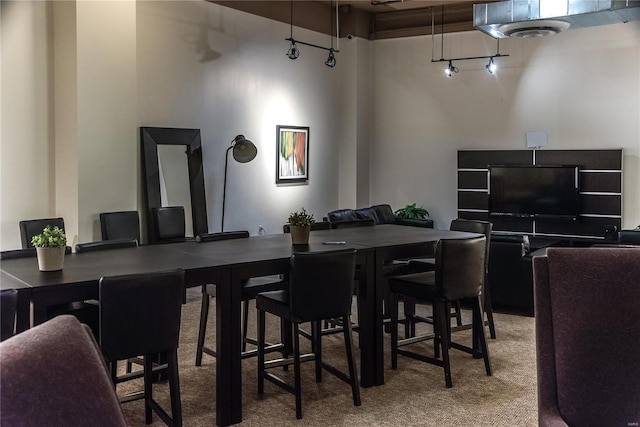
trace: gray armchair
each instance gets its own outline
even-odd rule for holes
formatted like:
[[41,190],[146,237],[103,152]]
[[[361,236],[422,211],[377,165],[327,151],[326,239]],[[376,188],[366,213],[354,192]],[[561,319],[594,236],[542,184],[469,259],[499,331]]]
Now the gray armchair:
[[640,287],[637,282],[640,275],[640,248],[612,248],[547,248],[547,257],[534,257],[533,262],[534,277],[538,397],[539,426],[632,426],[640,422],[640,326]]

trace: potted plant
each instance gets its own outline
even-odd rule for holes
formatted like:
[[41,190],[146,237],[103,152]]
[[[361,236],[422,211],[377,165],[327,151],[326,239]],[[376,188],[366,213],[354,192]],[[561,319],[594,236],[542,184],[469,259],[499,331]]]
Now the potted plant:
[[66,245],[66,236],[63,229],[56,226],[52,227],[48,224],[40,234],[33,236],[31,243],[36,249],[39,267],[40,271],[55,271],[62,270]]
[[303,206],[300,211],[294,212],[291,213],[288,219],[291,234],[292,244],[296,245],[301,244],[308,244],[311,226],[315,221],[312,214],[307,213]]
[[423,207],[418,207],[416,203],[411,204],[407,204],[404,208],[396,210],[394,213],[397,217],[401,218],[414,219],[427,219],[429,216],[429,212]]

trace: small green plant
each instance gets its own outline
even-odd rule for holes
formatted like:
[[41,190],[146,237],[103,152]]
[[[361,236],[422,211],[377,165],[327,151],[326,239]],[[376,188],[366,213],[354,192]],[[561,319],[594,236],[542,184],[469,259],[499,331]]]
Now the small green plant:
[[288,223],[292,226],[309,226],[315,222],[313,215],[307,213],[303,206],[300,211],[294,212],[291,213],[288,219]]
[[417,219],[425,219],[429,216],[429,212],[423,207],[418,207],[415,203],[406,205],[404,208],[395,211],[395,215],[400,218]]
[[66,236],[63,229],[56,226],[52,228],[48,224],[40,234],[33,236],[31,242],[34,247],[60,247],[66,245]]

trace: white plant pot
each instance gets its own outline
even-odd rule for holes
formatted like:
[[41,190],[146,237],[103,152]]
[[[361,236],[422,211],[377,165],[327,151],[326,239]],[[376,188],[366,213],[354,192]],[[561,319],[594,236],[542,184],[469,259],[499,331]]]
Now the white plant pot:
[[65,246],[59,247],[36,247],[39,270],[42,271],[57,271],[62,270],[63,266],[65,251]]
[[290,225],[290,232],[293,245],[304,245],[308,244],[309,240],[310,226],[296,226]]

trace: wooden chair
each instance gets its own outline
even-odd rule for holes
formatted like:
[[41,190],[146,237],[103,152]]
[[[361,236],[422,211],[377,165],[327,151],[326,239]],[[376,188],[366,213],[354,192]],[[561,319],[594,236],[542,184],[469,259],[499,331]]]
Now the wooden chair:
[[[110,365],[111,377],[114,384],[132,379],[132,375],[117,376],[117,361],[142,356],[143,361],[144,393],[126,397],[122,401],[143,397],[145,402],[145,423],[152,423],[152,410],[169,426],[182,426],[182,414],[178,370],[177,351],[180,326],[182,295],[184,287],[184,271],[180,269],[175,271],[108,277],[101,278],[99,285],[100,307],[100,345],[106,361]],[[153,361],[159,356],[166,359],[170,391],[171,417],[153,398]]]
[[[483,320],[481,294],[485,273],[486,238],[484,236],[475,238],[442,240],[438,242],[436,253],[435,271],[411,274],[389,278],[391,298],[391,361],[392,369],[397,369],[397,358],[399,354],[439,366],[444,367],[445,381],[447,388],[452,387],[451,371],[449,357],[449,347],[468,352],[474,356],[483,358],[487,375],[492,374]],[[410,337],[399,341],[398,334],[398,295],[411,297],[419,301],[431,301],[434,307],[433,323],[435,332],[434,343],[434,358],[413,351],[400,348],[432,337],[428,335],[421,337]],[[466,299],[471,303],[473,314],[472,340],[474,348],[479,343],[480,350],[451,341],[451,328],[450,315],[452,303]],[[438,358],[441,349],[442,358]]]
[[116,212],[104,212],[99,215],[101,227],[102,240],[135,239],[140,243],[140,224],[138,211],[120,211]]
[[[302,418],[300,366],[302,361],[315,360],[316,381],[321,382],[322,368],[351,385],[354,405],[361,406],[358,378],[356,370],[350,317],[355,269],[355,249],[338,250],[340,251],[295,253],[291,256],[291,269],[288,289],[257,294],[256,303],[258,311],[258,394],[264,394],[264,380],[266,379],[295,395],[296,409],[296,418]],[[266,311],[292,324],[293,348],[293,361],[287,359],[265,362],[265,315]],[[332,318],[341,318],[344,326],[343,331],[349,369],[349,376],[324,362],[322,358],[322,335],[320,331],[320,321]],[[301,355],[299,341],[299,323],[312,322],[312,355]],[[270,367],[294,364],[294,387],[288,384],[274,374],[266,370]]]
[[[257,344],[256,340],[248,338],[247,334],[248,328],[249,302],[254,299],[259,292],[283,289],[287,283],[277,276],[267,276],[265,277],[252,278],[243,282],[241,291],[242,311],[242,357],[245,358],[257,355],[257,350],[247,350],[247,343]],[[205,345],[205,341],[209,309],[210,307],[210,298],[216,296],[216,284],[208,284],[202,286],[202,295],[200,320],[196,353],[196,357],[195,366],[201,366],[202,362],[203,352],[216,358],[216,351]],[[236,231],[216,233],[209,233],[205,235],[196,236],[196,241],[200,243],[245,238],[249,238],[249,232],[245,230],[241,231]],[[271,351],[281,350],[283,344],[274,344],[269,346]]]

